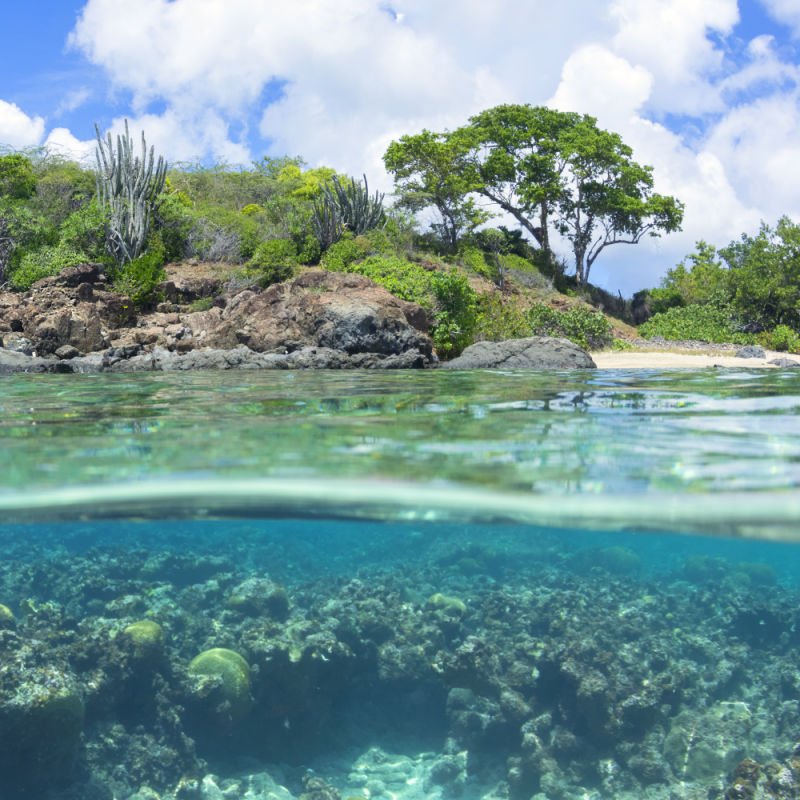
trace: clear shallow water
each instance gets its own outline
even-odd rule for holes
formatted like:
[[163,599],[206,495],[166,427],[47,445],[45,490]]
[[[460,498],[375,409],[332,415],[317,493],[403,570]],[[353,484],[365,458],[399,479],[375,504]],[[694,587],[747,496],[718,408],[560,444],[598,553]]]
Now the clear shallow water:
[[[800,376],[776,372],[600,372],[539,375],[516,373],[244,373],[135,376],[22,376],[0,381],[0,627],[0,799],[261,800],[417,800],[541,800],[732,797],[737,780],[761,797],[797,797],[800,766],[792,754],[800,734],[800,574],[798,477]],[[199,674],[191,665],[198,655],[218,647],[246,663],[245,672]],[[150,644],[135,633],[143,620],[160,627]]]

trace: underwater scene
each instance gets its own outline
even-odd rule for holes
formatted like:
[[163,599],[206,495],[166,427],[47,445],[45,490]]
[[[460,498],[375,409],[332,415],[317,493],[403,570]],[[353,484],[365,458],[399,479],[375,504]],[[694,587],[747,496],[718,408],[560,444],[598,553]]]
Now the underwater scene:
[[0,393],[0,800],[544,800],[798,798],[800,787],[800,377],[789,371],[639,371],[572,372],[242,373],[3,377]]

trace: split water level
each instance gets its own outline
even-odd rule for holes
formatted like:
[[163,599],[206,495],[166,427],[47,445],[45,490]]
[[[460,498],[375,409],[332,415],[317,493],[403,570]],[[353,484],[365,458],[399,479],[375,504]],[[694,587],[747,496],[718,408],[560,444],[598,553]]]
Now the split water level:
[[10,376],[0,379],[0,799],[5,800],[448,800],[565,800],[621,798],[797,798],[800,787],[800,381],[796,371],[706,371],[211,373],[93,376]]

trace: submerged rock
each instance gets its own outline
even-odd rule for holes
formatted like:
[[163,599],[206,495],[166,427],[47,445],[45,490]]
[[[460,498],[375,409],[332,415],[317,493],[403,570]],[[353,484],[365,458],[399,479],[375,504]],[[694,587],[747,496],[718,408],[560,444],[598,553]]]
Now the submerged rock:
[[479,342],[466,348],[460,356],[448,362],[442,364],[442,367],[452,369],[553,369],[595,368],[596,365],[589,354],[573,343],[565,339],[538,336],[497,342]]

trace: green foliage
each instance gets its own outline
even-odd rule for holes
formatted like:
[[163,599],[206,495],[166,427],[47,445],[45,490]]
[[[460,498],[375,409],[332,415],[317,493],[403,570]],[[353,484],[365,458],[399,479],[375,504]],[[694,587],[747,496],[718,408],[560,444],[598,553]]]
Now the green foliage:
[[517,303],[496,292],[481,294],[478,299],[476,334],[477,340],[496,341],[501,341],[512,338],[523,338],[531,335],[531,324],[528,312]]
[[788,326],[784,325],[778,325],[772,331],[761,334],[758,338],[758,342],[765,347],[774,350],[784,352],[788,352],[796,354],[800,353],[800,334]]
[[342,272],[349,271],[349,267],[356,262],[366,257],[370,251],[370,245],[368,239],[361,237],[356,238],[350,235],[345,235],[326,250],[321,259],[321,265],[329,270]]
[[36,179],[32,162],[22,154],[15,153],[0,156],[0,197],[5,197],[14,200],[22,200],[30,198],[36,190]]
[[763,223],[756,237],[744,235],[719,253],[728,265],[730,302],[748,330],[762,330],[785,324],[795,330],[800,329],[800,226],[786,217],[782,217],[773,228]]
[[134,306],[139,307],[149,306],[161,299],[159,286],[167,277],[164,269],[165,257],[164,246],[159,240],[152,241],[146,252],[137,258],[124,264],[116,266],[111,275],[114,290],[129,297]]
[[401,206],[413,212],[434,206],[439,215],[439,221],[431,226],[443,250],[453,253],[457,250],[460,240],[489,219],[492,215],[478,206],[470,195],[477,187],[474,174],[468,167],[470,152],[470,142],[460,137],[423,130],[420,134],[403,136],[397,141],[391,143],[384,156],[384,162],[387,169],[395,178]]
[[95,176],[93,172],[63,158],[50,154],[34,162],[37,178],[36,192],[29,201],[30,209],[46,218],[57,228],[72,214],[83,207],[95,197],[96,183]]
[[27,291],[34,282],[42,278],[58,274],[63,269],[79,265],[88,261],[86,254],[68,246],[59,244],[54,246],[46,246],[34,251],[25,253],[21,258],[18,265],[12,267],[9,276],[9,281],[12,288],[18,291]]
[[471,118],[467,125],[448,133],[424,132],[392,142],[384,157],[387,168],[394,175],[403,200],[417,209],[433,205],[440,212],[444,237],[453,248],[464,229],[474,228],[474,214],[480,212],[472,197],[478,194],[515,219],[543,251],[545,265],[556,262],[551,246],[551,228],[566,238],[571,244],[577,286],[586,285],[593,263],[605,248],[618,243],[637,243],[643,238],[680,229],[683,207],[676,199],[653,193],[652,169],[634,162],[631,150],[618,135],[598,128],[593,117],[525,105],[505,105],[486,110]]
[[487,262],[486,255],[481,249],[473,246],[462,246],[458,254],[458,262],[462,264],[467,270],[493,281],[493,267]]
[[465,275],[453,269],[446,272],[437,271],[427,274],[431,276],[431,283],[435,300],[435,315],[436,323],[432,332],[433,341],[439,356],[446,359],[456,357],[473,341],[478,321],[478,300],[476,292],[472,289]]
[[85,253],[88,259],[94,261],[102,261],[106,259],[105,244],[105,229],[107,218],[94,199],[71,214],[62,224],[59,231],[59,241],[64,246]]
[[695,340],[713,343],[722,343],[733,342],[743,344],[752,343],[753,337],[740,332],[736,323],[731,309],[710,305],[695,305],[676,307],[655,315],[639,327],[639,332],[644,338],[662,337],[668,340]]
[[297,252],[297,262],[301,264],[311,265],[319,263],[321,255],[321,248],[318,239],[312,235],[307,234],[298,237],[295,241]]
[[716,249],[703,240],[696,243],[696,251],[667,272],[658,289],[654,289],[649,292],[649,304],[653,313],[660,313],[672,307],[710,303],[719,306],[725,305],[729,301],[728,282],[728,271],[719,259]]
[[160,195],[154,212],[154,228],[160,237],[165,249],[165,257],[167,261],[177,261],[188,255],[190,234],[195,223],[195,216],[192,202],[186,193],[179,191],[166,190]]
[[595,350],[608,346],[613,342],[613,336],[610,324],[602,313],[583,305],[573,305],[562,311],[550,307],[544,304],[535,304],[529,311],[529,320],[532,334],[565,338],[585,349]]
[[250,269],[257,271],[259,284],[264,287],[290,279],[294,274],[297,264],[297,252],[295,244],[290,239],[275,239],[261,243],[256,249],[248,265]]

